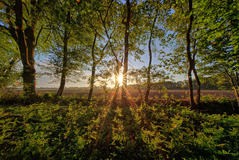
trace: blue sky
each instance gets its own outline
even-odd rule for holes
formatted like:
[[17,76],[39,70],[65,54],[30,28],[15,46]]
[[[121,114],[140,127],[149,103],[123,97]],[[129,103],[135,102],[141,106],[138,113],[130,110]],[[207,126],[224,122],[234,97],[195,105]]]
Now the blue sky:
[[[135,61],[133,56],[129,56],[129,65],[135,67],[133,68],[138,69],[144,66],[144,65],[147,66],[149,61],[148,48],[147,44],[145,47],[144,45],[145,50],[145,54],[141,56],[141,59],[145,62],[143,63],[137,60]],[[49,76],[45,76],[47,75],[43,76],[39,79],[37,81],[37,88],[44,87],[54,88],[58,88],[60,84],[60,81],[55,83],[48,83],[52,81]],[[87,87],[90,85],[88,84],[87,83],[87,79],[77,83],[66,82],[65,88],[66,87]],[[186,76],[184,75],[174,75],[175,77],[175,81],[181,81],[186,79]],[[160,62],[158,59],[158,55],[155,55],[153,52],[152,64],[159,64]],[[48,57],[46,56],[40,56],[37,60],[36,58],[37,63],[39,60],[43,60]],[[163,50],[166,52],[164,53],[167,53],[171,51],[169,50],[171,49],[167,48]],[[162,49],[158,44],[156,44],[156,48],[159,50]],[[84,73],[88,75],[92,74],[91,73],[90,71],[85,71]],[[40,68],[36,66],[36,70],[37,72],[41,72]],[[96,85],[99,85],[98,81],[97,83],[96,81]],[[109,85],[110,87],[113,85]],[[130,66],[129,68],[131,68]]]

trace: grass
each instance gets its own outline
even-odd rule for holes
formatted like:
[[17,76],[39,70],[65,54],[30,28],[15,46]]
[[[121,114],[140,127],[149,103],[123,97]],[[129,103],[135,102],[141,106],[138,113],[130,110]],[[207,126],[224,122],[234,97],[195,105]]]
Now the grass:
[[202,103],[199,109],[190,109],[187,103],[183,104],[180,100],[171,99],[163,101],[155,101],[147,105],[143,103],[136,108],[132,107],[111,109],[107,103],[99,98],[94,97],[91,103],[87,104],[86,97],[81,96],[69,96],[57,97],[51,93],[46,93],[43,95],[39,95],[34,99],[29,100],[22,95],[7,94],[0,96],[0,159],[8,160],[13,159],[50,159],[54,160],[67,159],[74,159],[78,160],[91,159],[157,159],[239,159],[239,139],[239,110],[234,101],[224,97],[202,97]]

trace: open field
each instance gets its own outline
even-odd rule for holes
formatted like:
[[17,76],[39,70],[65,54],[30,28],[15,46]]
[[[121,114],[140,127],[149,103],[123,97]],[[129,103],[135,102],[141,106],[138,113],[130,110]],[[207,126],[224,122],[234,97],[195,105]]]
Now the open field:
[[[203,95],[214,95],[219,96],[223,94],[225,96],[233,99],[236,98],[234,94],[234,91],[220,90],[202,90],[201,93]],[[174,98],[179,99],[183,99],[187,97],[189,93],[189,91],[187,90],[168,90],[167,92],[169,97],[174,94]],[[87,95],[89,91],[90,90],[70,90],[66,89],[68,90],[64,90],[63,95],[67,95],[67,96],[76,94],[79,95]],[[57,89],[37,89],[37,92],[43,94],[47,92],[50,92],[57,93]],[[150,95],[150,97],[155,97],[156,95],[160,98],[163,94],[164,93],[157,93],[159,92],[155,90],[151,90]],[[130,93],[132,97],[137,97],[139,94],[140,93],[136,90],[131,89],[129,92]],[[95,96],[99,96],[103,95],[103,90],[94,90],[93,95]],[[19,93],[22,91],[20,90],[15,90],[14,93]],[[110,96],[113,90],[111,90],[108,95],[109,96]],[[194,95],[196,95],[196,90],[194,90]],[[184,97],[184,98],[182,97],[183,95]]]

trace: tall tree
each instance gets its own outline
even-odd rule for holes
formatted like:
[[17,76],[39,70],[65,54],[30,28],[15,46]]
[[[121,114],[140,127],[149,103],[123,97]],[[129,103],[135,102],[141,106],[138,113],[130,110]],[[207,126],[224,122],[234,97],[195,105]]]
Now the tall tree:
[[[49,33],[51,38],[50,40],[52,44],[47,44],[50,46],[44,51],[50,53],[50,59],[47,63],[54,66],[55,72],[54,76],[60,79],[60,85],[57,94],[58,96],[62,96],[68,76],[73,73],[74,74],[76,69],[81,70],[83,65],[86,61],[85,55],[84,55],[87,51],[87,47],[81,47],[89,41],[90,37],[89,35],[83,33],[87,28],[86,24],[83,23],[81,19],[85,13],[83,13],[82,8],[84,8],[86,4],[82,3],[78,5],[78,2],[72,0],[65,2],[57,1],[56,6],[50,13],[50,15],[47,21],[50,27],[51,32]],[[84,44],[83,41],[87,41]],[[49,68],[46,65],[45,68]],[[61,77],[58,77],[60,73]],[[75,66],[71,65],[74,64]]]
[[128,58],[129,44],[129,24],[131,17],[131,8],[130,4],[131,6],[130,0],[126,0],[126,20],[128,21],[124,22],[125,26],[125,47],[124,60],[123,75],[122,92],[122,96],[121,94],[122,100],[122,107],[126,107],[127,106],[126,97],[127,81],[128,62]]
[[[23,75],[22,73],[24,87],[23,85],[24,93],[27,95],[36,95],[36,75],[35,77],[36,72],[35,68],[34,51],[37,45],[38,39],[43,28],[37,30],[37,25],[42,15],[41,13],[44,11],[44,7],[50,4],[48,1],[38,0],[34,0],[23,2],[23,0],[18,0],[12,1],[0,1],[3,5],[4,16],[2,20],[3,24],[0,25],[0,26],[6,30],[9,34],[16,42],[19,48],[21,56],[21,60],[23,65]],[[38,34],[36,36],[35,32],[38,30]]]
[[93,93],[94,82],[95,82],[96,67],[101,61],[103,59],[104,55],[103,53],[108,44],[108,41],[105,45],[101,50],[100,53],[100,57],[97,59],[95,52],[95,48],[97,36],[98,35],[100,34],[96,31],[98,30],[95,30],[95,34],[94,38],[91,52],[92,64],[91,74],[90,81],[90,88],[88,98],[88,102],[90,101]]
[[165,64],[166,68],[170,70],[177,74],[187,73],[189,90],[189,95],[191,106],[195,106],[193,95],[192,74],[192,70],[195,77],[197,84],[197,89],[196,104],[200,104],[200,94],[201,86],[200,81],[198,75],[195,64],[198,62],[198,56],[197,58],[199,48],[198,46],[198,42],[196,38],[196,32],[199,28],[193,26],[193,20],[196,15],[192,11],[192,1],[177,1],[177,3],[173,2],[172,1],[171,6],[174,12],[167,15],[167,21],[163,24],[167,29],[173,32],[169,32],[166,41],[163,42],[163,44],[167,44],[171,40],[171,47],[174,52],[167,54],[167,57],[162,57],[161,60]]
[[189,0],[188,3],[190,16],[189,19],[188,29],[186,35],[186,40],[187,44],[186,48],[187,52],[187,57],[189,65],[188,74],[189,91],[189,95],[191,107],[193,108],[195,106],[193,96],[193,90],[192,79],[192,75],[191,73],[194,66],[192,57],[190,48],[191,43],[190,42],[190,34],[192,26],[193,21],[192,6],[192,0]]
[[[107,0],[109,1],[103,2],[95,1],[92,5],[92,11],[91,15],[94,15],[94,19],[92,20],[91,27],[92,31],[94,34],[94,38],[92,47],[91,51],[92,63],[91,73],[90,82],[90,89],[88,97],[88,101],[90,101],[92,96],[95,79],[96,71],[96,66],[101,62],[105,55],[106,54],[105,51],[106,50],[108,45],[110,42],[110,38],[113,32],[109,36],[107,31],[106,33],[106,37],[109,39],[105,40],[103,33],[105,32],[103,32],[106,27],[105,24],[107,19],[109,24],[110,22],[109,17],[109,13],[112,8],[113,1],[111,0]],[[98,39],[106,43],[103,46],[103,43],[97,43],[97,36],[98,38]]]
[[120,61],[119,54],[118,55],[117,52],[121,46],[120,44],[116,46],[113,44],[118,41],[116,40],[118,39],[117,34],[113,33],[118,30],[118,32],[120,31],[119,24],[120,22],[116,20],[121,17],[117,14],[117,8],[119,4],[113,2],[115,1],[111,0],[110,4],[108,6],[104,18],[101,12],[99,12],[99,16],[105,32],[106,37],[107,36],[110,46],[111,52],[113,55],[115,62],[114,72],[115,80],[115,94],[114,94],[112,106],[115,107],[116,107],[116,101],[118,97],[119,87],[119,83],[118,78],[120,74],[120,69],[122,65],[123,59],[123,57]]

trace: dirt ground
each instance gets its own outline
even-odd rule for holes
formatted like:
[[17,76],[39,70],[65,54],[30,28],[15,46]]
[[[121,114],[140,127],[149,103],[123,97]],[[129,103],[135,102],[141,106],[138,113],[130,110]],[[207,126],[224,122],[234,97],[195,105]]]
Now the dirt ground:
[[[222,96],[228,97],[233,99],[236,98],[233,91],[221,90],[202,90],[201,93],[203,95],[212,95],[219,96],[224,95]],[[172,95],[177,99],[187,99],[189,92],[188,90],[168,90],[167,92],[169,97]],[[64,90],[63,95],[67,95],[67,96],[76,94],[79,95],[88,95],[89,90]],[[38,89],[37,92],[43,94],[47,92],[50,92],[57,93],[57,89]],[[159,91],[153,90],[150,93],[150,97],[154,97],[157,95],[159,99],[164,94],[162,93],[157,92]],[[132,97],[137,97],[139,96],[139,92],[136,90],[132,90],[132,89],[128,91]],[[103,90],[96,90],[93,92],[93,96],[100,96],[104,95],[104,94]],[[112,89],[108,94],[108,96],[111,96],[113,91]],[[15,90],[14,93],[19,93],[22,91],[18,90]],[[194,90],[194,96],[196,96],[196,90]],[[144,91],[143,94],[144,96]]]

